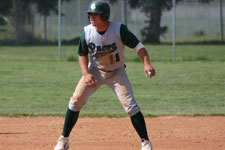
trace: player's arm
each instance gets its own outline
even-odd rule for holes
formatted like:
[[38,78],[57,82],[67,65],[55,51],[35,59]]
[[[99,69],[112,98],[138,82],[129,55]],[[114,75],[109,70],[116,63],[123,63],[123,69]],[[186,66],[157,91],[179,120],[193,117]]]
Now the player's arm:
[[[137,53],[141,60],[143,61],[144,65],[144,70],[146,77],[152,78],[150,77],[155,76],[155,70],[151,64],[149,58],[148,54],[145,48],[143,47],[137,50],[136,48],[137,52]],[[139,44],[141,44],[140,42]]]
[[93,75],[89,73],[88,68],[88,61],[89,63],[88,54],[88,47],[85,40],[85,35],[83,31],[81,38],[80,36],[80,39],[79,44],[77,52],[79,56],[78,57],[80,67],[86,84],[89,86],[87,87],[96,87],[95,80],[94,76]]
[[89,87],[96,87],[95,79],[93,75],[89,73],[88,68],[88,56],[86,55],[79,55],[79,62],[80,66],[85,82],[88,86]]
[[88,57],[87,55],[79,55],[79,59],[78,57],[79,61],[79,63],[83,76],[87,76],[85,75],[89,74],[88,67],[88,60],[89,62]]
[[[151,78],[151,77],[155,75],[155,70],[151,64],[149,58],[148,54],[142,43],[138,40],[136,36],[130,31],[129,30],[126,25],[121,24],[120,32],[121,38],[124,44],[129,47],[135,49],[135,50],[142,61],[143,61],[144,65],[144,71],[146,76],[148,76]],[[149,76],[149,72],[150,72],[150,76]]]

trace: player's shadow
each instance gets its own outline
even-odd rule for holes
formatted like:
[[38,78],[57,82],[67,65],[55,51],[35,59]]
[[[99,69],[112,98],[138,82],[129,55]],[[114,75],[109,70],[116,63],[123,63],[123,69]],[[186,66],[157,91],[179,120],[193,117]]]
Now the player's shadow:
[[0,132],[0,135],[4,135],[17,134],[27,134],[29,132]]

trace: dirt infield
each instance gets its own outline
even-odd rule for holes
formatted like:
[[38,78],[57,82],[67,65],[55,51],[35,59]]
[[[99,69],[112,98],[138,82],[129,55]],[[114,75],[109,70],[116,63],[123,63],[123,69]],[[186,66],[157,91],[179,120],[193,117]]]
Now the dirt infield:
[[[225,117],[160,117],[158,118],[150,118],[146,119],[146,122],[150,138],[154,146],[154,150],[225,150]],[[71,134],[70,141],[70,150],[140,150],[140,142],[138,136],[133,128],[129,118],[122,118],[118,119],[114,118],[80,118],[77,123]],[[0,117],[0,150],[52,150],[62,130],[64,119],[63,117],[50,117],[24,118],[16,118]]]

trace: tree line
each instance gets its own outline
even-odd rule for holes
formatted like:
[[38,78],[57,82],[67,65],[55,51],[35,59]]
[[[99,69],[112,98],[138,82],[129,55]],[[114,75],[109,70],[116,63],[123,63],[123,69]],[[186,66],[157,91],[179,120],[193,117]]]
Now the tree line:
[[[47,18],[51,12],[58,14],[58,0],[1,0],[0,7],[0,23],[3,19],[5,22],[14,26],[16,30],[16,44],[24,44],[28,43],[32,38],[32,27],[33,19],[31,11],[32,10],[31,6],[36,5],[38,11],[44,18],[44,36],[47,41]],[[162,26],[160,25],[162,13],[169,10],[173,7],[172,0],[127,0],[127,2],[132,9],[139,9],[146,15],[147,19],[145,22],[146,26],[140,31],[142,36],[143,42],[148,43],[160,43],[160,36],[167,32],[167,26]],[[199,0],[199,2],[205,3],[209,3],[214,0]],[[110,3],[113,4],[119,0],[109,0]],[[62,0],[62,2],[68,2],[72,0]],[[177,4],[183,0],[176,0]],[[27,27],[24,26],[26,23]]]
[[[32,28],[33,18],[31,11],[32,11],[32,5],[36,7],[40,15],[41,14],[44,18],[44,37],[46,41],[47,39],[47,18],[50,14],[50,12],[52,12],[56,14],[58,13],[58,0],[1,0],[0,7],[0,18],[2,21],[3,19],[2,24],[8,24],[12,25],[15,29],[16,33],[16,44],[26,44],[32,42],[33,38],[34,38],[32,32],[34,32]],[[62,0],[62,2],[67,2],[71,0],[69,0]]]

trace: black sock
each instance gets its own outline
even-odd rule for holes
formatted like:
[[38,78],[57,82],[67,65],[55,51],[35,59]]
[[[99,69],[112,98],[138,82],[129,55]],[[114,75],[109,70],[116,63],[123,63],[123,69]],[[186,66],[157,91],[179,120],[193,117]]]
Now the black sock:
[[69,108],[66,113],[64,124],[63,133],[61,134],[65,137],[69,137],[70,133],[74,126],[77,121],[77,120],[79,116],[79,111],[75,112],[76,111],[71,111]]
[[144,118],[141,112],[138,112],[137,114],[131,117],[131,120],[133,125],[141,139],[148,140],[149,140],[147,133],[147,131]]

